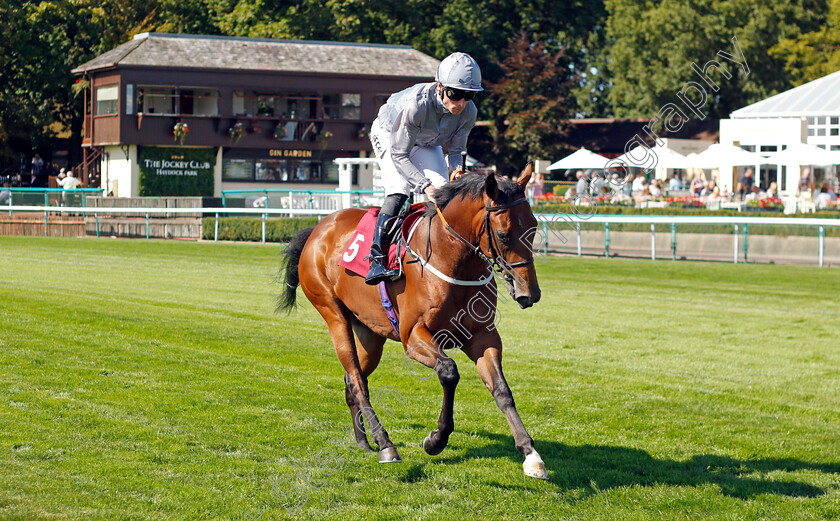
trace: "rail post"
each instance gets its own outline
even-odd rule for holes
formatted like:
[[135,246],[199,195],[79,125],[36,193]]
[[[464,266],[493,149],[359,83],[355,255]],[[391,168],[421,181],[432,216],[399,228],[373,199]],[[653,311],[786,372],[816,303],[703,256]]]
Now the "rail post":
[[219,214],[217,211],[215,214],[214,239],[214,243],[218,241],[219,226]]
[[676,223],[671,223],[671,227],[672,249],[672,260],[676,262]]
[[819,267],[824,267],[824,243],[825,231],[824,226],[819,226]]
[[264,244],[266,241],[266,225],[267,213],[263,213],[262,216],[262,243]]
[[148,240],[150,237],[150,213],[146,212],[145,216],[146,222],[146,239]]
[[738,264],[738,239],[739,229],[738,224],[735,224],[734,227],[734,264]]
[[610,257],[609,249],[610,239],[610,224],[609,222],[605,222],[605,254],[606,258]]
[[580,257],[582,256],[582,244],[581,229],[581,225],[578,221],[576,224],[577,244],[577,256]]
[[650,227],[651,231],[651,260],[654,261],[656,260],[655,249],[655,224],[651,223]]
[[748,224],[745,223],[743,226],[743,237],[744,263],[748,262],[747,258],[748,254]]

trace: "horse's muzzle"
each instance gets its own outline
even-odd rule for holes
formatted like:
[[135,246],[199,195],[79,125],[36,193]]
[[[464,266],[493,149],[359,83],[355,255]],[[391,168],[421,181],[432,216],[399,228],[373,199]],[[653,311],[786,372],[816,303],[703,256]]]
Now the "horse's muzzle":
[[531,292],[531,295],[522,295],[514,298],[522,310],[523,309],[528,308],[535,304],[539,301],[541,297],[541,293],[538,287],[535,291]]

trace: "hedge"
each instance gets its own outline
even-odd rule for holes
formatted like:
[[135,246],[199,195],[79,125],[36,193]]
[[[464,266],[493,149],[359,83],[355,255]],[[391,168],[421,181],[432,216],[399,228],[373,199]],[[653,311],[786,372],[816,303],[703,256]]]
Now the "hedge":
[[[225,217],[219,219],[219,240],[242,241],[262,241],[262,219],[246,217]],[[317,217],[279,217],[266,219],[266,242],[288,242],[299,231],[315,225],[319,222]],[[202,239],[209,240],[214,240],[215,222],[215,217],[205,217],[202,221]]]

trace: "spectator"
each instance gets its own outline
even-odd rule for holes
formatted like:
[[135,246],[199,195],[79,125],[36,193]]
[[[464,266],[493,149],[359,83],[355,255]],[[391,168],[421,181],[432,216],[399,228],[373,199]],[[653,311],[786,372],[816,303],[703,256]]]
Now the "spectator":
[[526,188],[527,196],[530,204],[534,206],[535,200],[542,195],[543,189],[543,179],[542,174],[538,172],[534,172],[530,179]]
[[815,200],[815,204],[818,209],[824,209],[832,203],[837,202],[837,195],[832,189],[829,183],[826,180],[821,186],[820,191]]
[[[700,192],[700,197],[707,197],[713,194],[714,190],[718,188],[714,180],[711,180]],[[720,195],[719,188],[717,194]]]
[[745,201],[756,200],[764,198],[766,195],[760,188],[758,185],[752,185],[750,193],[746,195],[743,199]]
[[711,187],[711,191],[705,198],[705,205],[707,209],[712,210],[716,210],[720,209],[720,202],[723,198],[720,192],[719,187],[715,186],[714,180],[708,185]]
[[73,176],[72,171],[67,171],[64,177],[58,181],[58,185],[64,190],[62,194],[62,204],[63,206],[67,204],[67,191],[77,189],[81,185],[81,181]]
[[740,179],[738,183],[736,191],[737,191],[742,199],[747,195],[753,193],[754,177],[754,168],[747,168],[743,175]]
[[635,201],[638,203],[644,203],[642,202],[651,201],[652,197],[649,186],[644,186],[644,187],[641,193],[635,196]]
[[8,188],[12,185],[7,181],[3,183],[3,189],[0,193],[0,204],[6,204],[6,202],[10,200],[11,192]]
[[645,177],[643,173],[639,172],[633,180],[632,185],[632,193],[637,195],[642,193],[646,185]]
[[654,198],[659,198],[662,194],[662,187],[661,180],[656,179],[651,182],[649,190],[650,195]]
[[598,173],[594,175],[590,185],[590,194],[594,197],[604,196],[604,189],[605,181],[603,173]]
[[804,168],[799,184],[799,195],[810,200],[814,190],[814,186],[813,181],[811,177],[811,172],[809,168]]
[[689,186],[690,195],[696,197],[700,196],[706,184],[703,178],[702,174],[696,172]]
[[682,189],[682,182],[679,177],[680,176],[675,172],[669,182],[669,190],[674,191],[678,191]]
[[576,187],[576,194],[586,194],[586,179],[585,179],[582,171],[578,170],[575,175],[577,180]]
[[573,200],[577,195],[577,189],[575,185],[573,185],[569,187],[565,193],[564,198],[569,201]]
[[779,196],[777,186],[777,184],[774,180],[769,186],[766,192],[766,196],[770,198],[778,198]]

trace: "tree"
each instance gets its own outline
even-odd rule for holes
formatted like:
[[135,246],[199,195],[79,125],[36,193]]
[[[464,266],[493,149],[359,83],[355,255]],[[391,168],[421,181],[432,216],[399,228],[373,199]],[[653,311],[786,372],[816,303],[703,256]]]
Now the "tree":
[[575,107],[575,101],[569,94],[577,84],[578,77],[571,71],[565,49],[549,51],[543,42],[534,41],[523,32],[512,41],[502,62],[498,64],[503,73],[501,80],[488,85],[491,100],[496,104],[495,147],[497,165],[505,169],[520,167],[528,159],[554,157],[564,149],[562,141],[564,121]]
[[824,0],[793,0],[786,2],[775,2],[771,0],[694,0],[689,3],[678,0],[668,0],[658,3],[641,0],[605,0],[608,12],[607,33],[614,41],[610,54],[613,85],[608,96],[616,117],[652,117],[663,105],[676,100],[676,94],[688,81],[698,81],[700,77],[691,69],[692,63],[702,67],[710,60],[719,59],[718,51],[734,52],[732,38],[736,37],[748,65],[749,72],[727,62],[726,68],[733,76],[728,80],[714,73],[721,90],[709,96],[703,108],[707,117],[727,117],[731,111],[789,88],[791,84],[781,60],[768,54],[767,49],[780,40],[818,28],[824,19],[826,7]]
[[840,70],[840,0],[831,0],[826,24],[818,30],[803,34],[796,37],[783,39],[769,50],[771,55],[784,61],[784,68],[789,73],[793,85],[797,86]]

